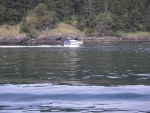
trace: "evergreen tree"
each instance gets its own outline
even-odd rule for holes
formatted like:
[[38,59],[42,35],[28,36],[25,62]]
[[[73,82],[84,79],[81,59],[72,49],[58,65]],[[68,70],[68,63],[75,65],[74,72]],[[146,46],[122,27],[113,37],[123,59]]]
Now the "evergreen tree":
[[[57,17],[60,21],[69,21],[74,20],[78,22],[78,28],[82,30],[90,29],[89,30],[90,32],[94,31],[94,28],[101,23],[102,20],[96,18],[103,16],[101,15],[110,13],[114,16],[110,16],[112,21],[113,21],[113,26],[110,28],[114,31],[120,30],[125,31],[135,31],[142,30],[149,31],[150,29],[149,25],[150,21],[150,0],[0,0],[0,24],[6,24],[4,23],[11,24],[17,24],[21,22],[27,15],[27,12],[29,12],[41,3],[46,5],[47,6],[49,11],[55,13]],[[95,20],[99,20],[100,21],[95,21]]]
[[94,0],[88,0],[85,8],[86,16],[87,20],[85,21],[87,21],[87,25],[91,26],[90,27],[91,29],[92,25],[92,19],[93,19],[95,15],[95,11]]

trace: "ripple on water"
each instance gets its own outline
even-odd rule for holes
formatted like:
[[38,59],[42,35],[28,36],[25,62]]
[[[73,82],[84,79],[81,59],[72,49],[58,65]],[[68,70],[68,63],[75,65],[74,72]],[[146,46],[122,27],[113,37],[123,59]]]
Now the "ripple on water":
[[[107,87],[101,86],[74,86],[64,85],[42,84],[30,84],[14,85],[9,84],[5,85],[0,85],[0,108],[2,112],[4,112],[8,111],[8,113],[24,112],[29,113],[36,112],[34,111],[41,112],[50,112],[54,111],[63,112],[77,112],[81,113],[86,112],[99,112],[101,111],[106,112],[110,111],[111,112],[117,112],[117,113],[121,111],[136,112],[142,112],[140,111],[146,112],[150,111],[149,104],[150,104],[149,99],[150,101],[150,86],[137,85],[135,86],[112,86]],[[4,89],[8,89],[9,90],[4,90]]]

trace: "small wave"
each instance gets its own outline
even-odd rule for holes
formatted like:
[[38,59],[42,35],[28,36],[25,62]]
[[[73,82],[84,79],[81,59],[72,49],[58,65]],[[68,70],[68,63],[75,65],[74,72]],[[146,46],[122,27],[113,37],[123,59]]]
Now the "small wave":
[[5,103],[6,102],[10,103],[17,102],[31,103],[36,102],[34,103],[41,102],[63,102],[61,101],[68,102],[91,102],[96,103],[100,101],[104,101],[102,102],[109,101],[117,101],[119,100],[126,101],[130,100],[138,102],[139,101],[146,101],[150,99],[150,95],[149,94],[145,94],[129,93],[116,93],[108,94],[110,93],[98,94],[56,94],[58,93],[54,94],[35,94],[25,93],[21,94],[7,93],[3,93],[5,94],[0,94],[0,101]]
[[[150,87],[148,86],[136,85],[138,86],[122,86],[114,87],[94,86],[77,86],[61,85],[43,84],[44,85],[36,84],[32,84],[28,85],[4,85],[0,86],[0,101],[7,101],[7,99],[10,103],[11,99],[13,101],[32,101],[41,100],[54,100],[77,101],[75,100],[83,101],[87,101],[87,100],[91,102],[91,101],[96,102],[94,101],[99,101],[103,100],[104,101],[109,99],[110,100],[128,100],[130,99],[138,101],[143,99],[145,101],[150,99]],[[4,90],[7,89],[9,90]]]
[[3,85],[0,85],[0,105],[1,112],[13,113],[26,111],[26,113],[43,112],[64,112],[62,113],[71,112],[76,112],[80,113],[87,112],[85,113],[98,112],[107,112],[105,111],[114,112],[124,111],[127,112],[142,112],[140,111],[146,112],[150,111],[149,104],[150,104],[149,99],[150,101],[150,86],[137,85],[135,86],[114,86],[116,87],[111,86],[107,87],[101,86],[73,86],[63,85],[41,84],[28,84],[16,85],[7,84]]

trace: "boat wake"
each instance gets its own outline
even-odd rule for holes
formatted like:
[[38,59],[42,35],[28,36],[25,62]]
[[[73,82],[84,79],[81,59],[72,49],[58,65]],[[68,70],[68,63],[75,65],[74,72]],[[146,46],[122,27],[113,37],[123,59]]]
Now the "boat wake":
[[28,46],[24,45],[26,46],[22,45],[24,46],[20,45],[10,45],[6,46],[0,46],[0,48],[53,48],[62,47],[60,48],[65,47],[81,47],[77,45],[73,46],[69,46],[55,45],[42,45],[32,46]]

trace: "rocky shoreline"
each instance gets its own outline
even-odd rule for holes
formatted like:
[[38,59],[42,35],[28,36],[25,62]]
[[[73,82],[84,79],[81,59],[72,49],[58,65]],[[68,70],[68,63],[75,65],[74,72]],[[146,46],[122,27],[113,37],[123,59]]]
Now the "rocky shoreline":
[[42,36],[37,38],[23,37],[19,37],[15,36],[17,37],[12,36],[6,37],[0,37],[0,45],[55,45],[62,44],[65,39],[69,37],[71,37],[73,39],[83,40],[85,45],[92,44],[90,45],[97,44],[107,44],[124,43],[150,43],[150,36],[138,37],[121,37],[111,36],[95,37],[81,37],[77,35],[70,36],[59,34],[51,34],[53,35],[46,36]]
[[109,36],[105,36],[103,37],[88,37],[84,39],[84,42],[87,44],[121,44],[125,43],[123,44],[130,43],[150,43],[150,36],[146,36],[140,37],[141,36],[137,37],[123,37]]

